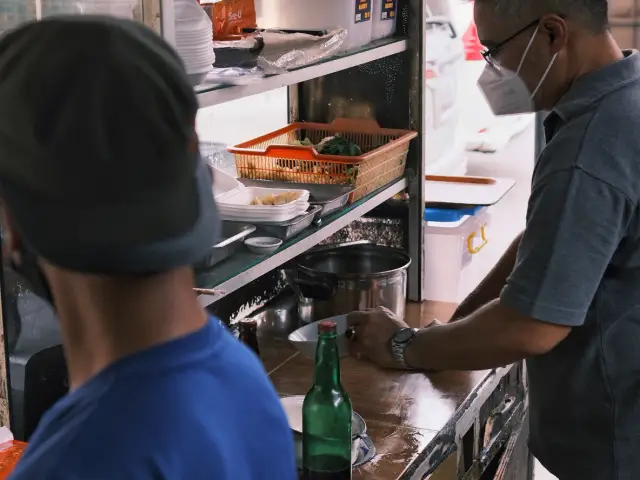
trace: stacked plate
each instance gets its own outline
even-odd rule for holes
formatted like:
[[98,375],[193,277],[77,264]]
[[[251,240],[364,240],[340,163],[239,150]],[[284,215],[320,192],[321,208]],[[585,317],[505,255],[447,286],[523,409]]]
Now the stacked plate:
[[[303,214],[309,209],[309,192],[305,190],[290,190],[253,187],[244,187],[242,184],[239,190],[216,200],[220,212],[224,219],[233,221],[256,222],[285,222]],[[289,195],[296,198],[280,205],[256,205],[251,203],[256,199],[280,197],[286,201]]]
[[[219,169],[214,168],[214,179],[213,190],[217,205],[221,215],[226,220],[256,223],[269,222],[283,222],[299,216],[306,212],[309,207],[309,198],[310,194],[308,190],[258,187],[247,187],[234,178]],[[258,204],[267,199],[282,204]]]
[[201,84],[206,74],[212,71],[215,58],[213,47],[213,30],[212,21],[196,0],[175,0],[175,29],[176,49],[180,55],[193,85]]

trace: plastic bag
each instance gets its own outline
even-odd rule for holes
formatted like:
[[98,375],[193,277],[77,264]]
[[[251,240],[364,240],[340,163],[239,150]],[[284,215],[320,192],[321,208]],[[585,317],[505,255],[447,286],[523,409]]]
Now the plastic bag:
[[293,68],[299,68],[332,56],[339,52],[347,36],[347,31],[342,28],[336,28],[321,37],[300,33],[282,33],[275,30],[266,30],[261,32],[264,43],[264,47],[258,58],[258,65],[268,74],[278,74]]
[[213,7],[214,39],[221,39],[242,33],[243,28],[257,28],[254,0],[222,0],[212,5]]

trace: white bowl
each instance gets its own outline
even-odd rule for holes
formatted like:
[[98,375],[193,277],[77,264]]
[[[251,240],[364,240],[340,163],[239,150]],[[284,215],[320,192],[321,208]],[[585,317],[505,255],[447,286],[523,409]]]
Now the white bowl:
[[295,348],[299,350],[302,355],[311,359],[315,358],[316,349],[318,341],[318,323],[321,321],[330,320],[336,322],[337,332],[337,340],[338,352],[341,357],[348,355],[347,340],[345,335],[347,328],[347,320],[346,315],[341,315],[314,322],[298,329],[291,333],[288,338]]
[[[304,396],[289,396],[280,398],[282,406],[287,417],[290,427],[297,435],[294,437],[296,449],[296,458],[298,465],[302,465],[302,446],[301,442],[302,426],[302,409],[304,400]],[[355,412],[352,412],[352,448],[351,452],[352,460],[352,464],[356,463],[358,457],[359,439],[366,434],[366,424],[363,418]]]
[[248,249],[252,252],[261,255],[267,255],[273,253],[282,245],[283,241],[280,239],[272,237],[253,237],[245,240],[244,242]]

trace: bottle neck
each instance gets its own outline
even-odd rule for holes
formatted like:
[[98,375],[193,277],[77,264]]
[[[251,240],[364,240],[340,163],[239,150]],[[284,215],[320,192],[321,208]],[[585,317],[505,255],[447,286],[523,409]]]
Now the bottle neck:
[[316,352],[314,382],[315,386],[332,388],[340,386],[340,378],[339,357],[336,337],[336,333],[320,333]]

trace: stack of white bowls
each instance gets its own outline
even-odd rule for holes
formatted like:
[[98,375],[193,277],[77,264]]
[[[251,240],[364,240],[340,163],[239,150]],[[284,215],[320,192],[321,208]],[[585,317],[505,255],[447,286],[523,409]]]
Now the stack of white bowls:
[[174,4],[175,10],[175,32],[176,48],[184,63],[188,74],[193,85],[201,84],[208,72],[212,71],[215,58],[213,47],[213,30],[212,21],[196,0],[175,0]]

